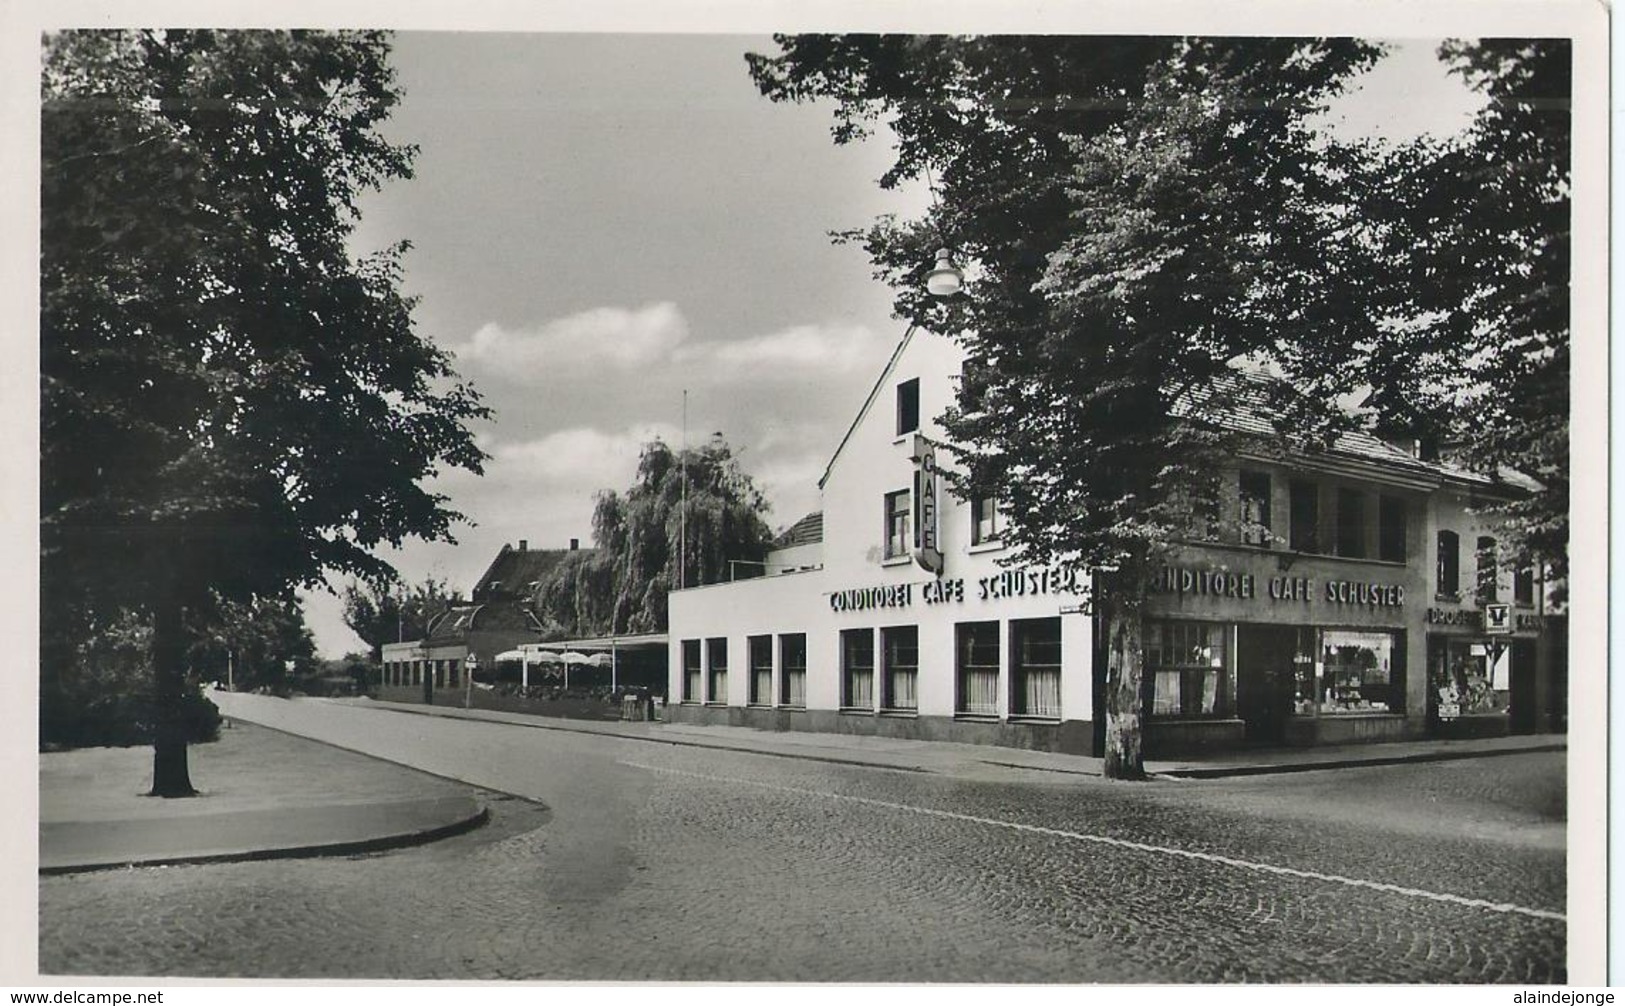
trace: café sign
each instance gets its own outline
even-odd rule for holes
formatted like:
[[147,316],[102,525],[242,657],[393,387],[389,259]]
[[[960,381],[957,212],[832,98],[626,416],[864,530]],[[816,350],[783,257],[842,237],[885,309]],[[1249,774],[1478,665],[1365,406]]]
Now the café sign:
[[1235,599],[1249,601],[1267,599],[1274,604],[1294,602],[1309,603],[1317,600],[1332,605],[1380,608],[1401,608],[1405,602],[1405,589],[1402,585],[1382,582],[1342,579],[1319,579],[1303,576],[1279,575],[1268,577],[1261,586],[1258,576],[1254,573],[1195,566],[1166,565],[1153,582],[1151,593]]
[[917,600],[926,605],[957,604],[970,600],[982,603],[1037,596],[1080,594],[1086,589],[1077,570],[1053,568],[1028,568],[1005,570],[968,581],[964,578],[936,578],[932,580],[836,590],[829,595],[832,612],[911,608]]
[[922,435],[915,433],[912,455],[915,465],[913,492],[914,554],[916,562],[926,571],[940,574],[944,568],[943,557],[939,544],[939,504],[938,491],[939,473],[936,463],[934,450]]

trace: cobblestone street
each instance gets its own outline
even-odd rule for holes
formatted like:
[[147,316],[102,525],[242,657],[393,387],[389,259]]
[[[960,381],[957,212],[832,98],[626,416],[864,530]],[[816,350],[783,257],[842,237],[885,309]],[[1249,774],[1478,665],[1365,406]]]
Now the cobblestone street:
[[424,847],[359,857],[170,867],[40,878],[40,968],[43,974],[445,979],[1111,982],[1559,982],[1565,977],[1563,754],[1552,753],[1242,779],[1121,784],[1010,769],[1007,778],[970,780],[427,717],[336,705],[311,708],[307,734],[466,781],[487,791],[494,815],[489,827]]

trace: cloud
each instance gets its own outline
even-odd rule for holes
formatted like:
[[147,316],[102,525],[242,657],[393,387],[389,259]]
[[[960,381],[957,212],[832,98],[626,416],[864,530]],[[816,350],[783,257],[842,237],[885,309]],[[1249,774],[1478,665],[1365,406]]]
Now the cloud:
[[754,377],[779,376],[801,378],[808,369],[840,373],[868,367],[890,350],[891,344],[862,325],[831,326],[801,325],[769,334],[728,341],[708,341],[678,347],[674,357],[677,363],[699,365],[715,379],[732,379],[748,374]]
[[638,309],[599,307],[547,322],[536,328],[508,329],[491,322],[480,327],[467,342],[451,347],[458,360],[497,375],[518,379],[539,370],[607,366],[622,369],[639,367],[670,358],[674,349],[688,338],[688,323],[674,303],[661,301]]

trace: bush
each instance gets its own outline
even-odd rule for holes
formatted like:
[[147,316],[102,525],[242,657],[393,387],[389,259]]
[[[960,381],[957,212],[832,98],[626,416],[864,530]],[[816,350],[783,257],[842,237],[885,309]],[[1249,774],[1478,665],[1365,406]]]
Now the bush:
[[[105,628],[94,640],[83,642],[55,661],[41,665],[40,742],[43,748],[151,745],[158,720],[145,631],[130,622]],[[222,719],[218,709],[193,681],[184,694],[181,715],[189,744],[217,740]]]

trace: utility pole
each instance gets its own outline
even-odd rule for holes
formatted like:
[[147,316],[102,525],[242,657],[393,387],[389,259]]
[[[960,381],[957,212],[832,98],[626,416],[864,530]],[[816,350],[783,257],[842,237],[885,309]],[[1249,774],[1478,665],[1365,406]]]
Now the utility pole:
[[683,394],[681,450],[680,457],[680,479],[681,483],[680,498],[679,574],[679,590],[686,586],[686,506],[687,484],[686,472],[687,448],[687,412],[688,392],[684,388]]

